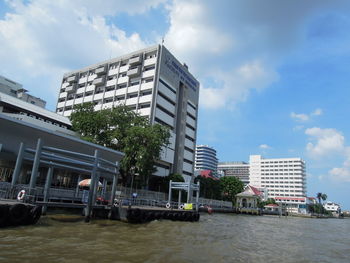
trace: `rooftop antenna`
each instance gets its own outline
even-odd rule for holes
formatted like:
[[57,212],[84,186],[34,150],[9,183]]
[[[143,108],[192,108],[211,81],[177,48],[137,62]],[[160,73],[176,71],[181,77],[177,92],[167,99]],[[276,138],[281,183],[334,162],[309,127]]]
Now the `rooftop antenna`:
[[164,37],[162,37],[162,45],[164,45]]

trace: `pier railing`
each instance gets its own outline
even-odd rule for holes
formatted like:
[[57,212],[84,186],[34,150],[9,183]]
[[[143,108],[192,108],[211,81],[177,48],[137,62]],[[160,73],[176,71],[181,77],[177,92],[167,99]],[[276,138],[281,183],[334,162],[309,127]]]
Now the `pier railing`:
[[[121,186],[117,186],[116,195],[116,200],[125,204],[131,203],[135,205],[144,206],[152,206],[165,207],[168,202],[168,194],[166,193],[146,190],[138,189],[133,189]],[[50,187],[49,193],[48,202],[75,202],[80,203],[84,201],[84,190],[77,188],[64,188]],[[29,185],[23,184],[18,184],[14,187],[11,187],[11,184],[6,182],[0,182],[0,198],[7,199],[16,199],[18,194],[22,189],[29,193]],[[229,209],[232,208],[232,203],[226,201],[202,198],[199,198],[199,207],[209,206],[213,208],[225,208]],[[30,197],[35,202],[43,199],[44,193],[44,187],[37,186],[33,196],[27,196],[28,199]],[[106,200],[110,200],[111,191],[102,191],[97,195],[102,197]],[[178,207],[178,202],[171,202],[171,207]],[[133,199],[132,196],[133,193],[137,193],[137,197]]]

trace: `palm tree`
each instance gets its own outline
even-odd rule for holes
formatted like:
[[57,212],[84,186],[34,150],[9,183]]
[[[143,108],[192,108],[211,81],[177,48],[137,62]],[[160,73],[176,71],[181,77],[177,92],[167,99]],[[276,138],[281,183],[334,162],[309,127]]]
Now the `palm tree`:
[[327,195],[320,192],[317,193],[317,198],[319,202],[320,205],[321,203],[321,198],[324,202],[327,198]]

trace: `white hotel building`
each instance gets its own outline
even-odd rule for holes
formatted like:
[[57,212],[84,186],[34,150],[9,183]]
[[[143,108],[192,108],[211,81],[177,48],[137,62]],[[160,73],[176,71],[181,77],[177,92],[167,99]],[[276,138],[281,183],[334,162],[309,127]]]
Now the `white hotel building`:
[[95,103],[95,110],[105,109],[124,104],[142,115],[148,117],[151,123],[159,123],[170,128],[171,136],[170,145],[163,151],[161,159],[157,164],[157,171],[155,175],[166,176],[172,173],[182,174],[187,181],[193,176],[197,126],[199,87],[199,82],[189,73],[188,68],[185,64],[181,64],[163,45],[157,45],[139,51],[70,72],[64,75],[60,89],[56,112],[65,116],[70,116],[74,105],[90,102]]
[[250,184],[259,188],[266,188],[268,192],[268,198],[274,198],[276,202],[286,204],[290,212],[306,212],[307,197],[305,162],[300,158],[287,158],[265,159],[258,155],[250,155]]

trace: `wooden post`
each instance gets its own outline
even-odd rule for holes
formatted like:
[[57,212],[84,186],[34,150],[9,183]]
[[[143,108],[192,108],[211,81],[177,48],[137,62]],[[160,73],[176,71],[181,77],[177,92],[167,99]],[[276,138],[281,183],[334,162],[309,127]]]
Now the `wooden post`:
[[34,191],[36,186],[36,181],[39,167],[40,163],[41,154],[42,142],[41,138],[39,138],[37,142],[36,153],[35,153],[33,165],[31,175],[29,187],[29,193],[31,196],[34,195]]
[[23,142],[21,142],[20,145],[18,153],[16,162],[14,171],[12,176],[11,187],[14,187],[17,182],[21,171],[23,159],[24,154],[25,146]]
[[42,208],[42,214],[45,215],[47,210],[47,205],[46,203],[48,202],[50,190],[53,174],[54,168],[51,166],[50,166],[47,173],[45,185],[44,192],[44,206]]
[[95,200],[93,200],[94,192],[94,188],[97,177],[97,169],[99,152],[96,148],[94,155],[94,160],[93,167],[91,173],[90,189],[89,190],[88,201],[86,206],[85,215],[85,222],[89,222],[91,218],[92,207],[95,202]]

